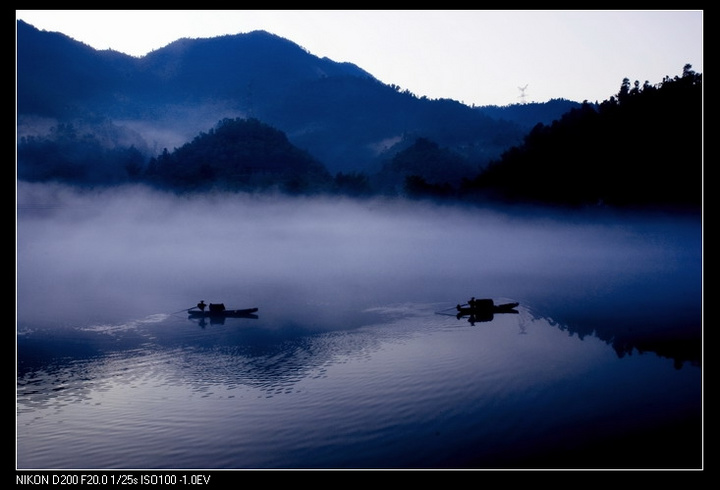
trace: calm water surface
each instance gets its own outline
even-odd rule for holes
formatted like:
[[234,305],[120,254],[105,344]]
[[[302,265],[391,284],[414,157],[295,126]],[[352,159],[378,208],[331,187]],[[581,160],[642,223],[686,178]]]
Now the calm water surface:
[[[95,195],[44,186],[21,187],[18,209],[17,469],[485,468],[702,468],[702,239],[698,218],[529,216],[419,204],[242,198],[180,199],[135,189]],[[454,306],[472,296],[492,298],[498,303],[520,301],[517,313],[497,314],[489,321],[473,322],[455,316]],[[185,310],[201,299],[235,308],[258,307],[257,317],[204,321],[188,318]]]

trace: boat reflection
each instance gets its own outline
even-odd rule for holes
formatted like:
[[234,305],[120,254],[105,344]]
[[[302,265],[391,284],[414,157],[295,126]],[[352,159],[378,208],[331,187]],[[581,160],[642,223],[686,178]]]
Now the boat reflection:
[[208,324],[211,325],[225,325],[227,319],[257,319],[260,317],[253,313],[246,313],[242,314],[238,314],[226,316],[205,316],[199,317],[189,316],[189,320],[193,322],[198,324],[201,328],[205,328]]

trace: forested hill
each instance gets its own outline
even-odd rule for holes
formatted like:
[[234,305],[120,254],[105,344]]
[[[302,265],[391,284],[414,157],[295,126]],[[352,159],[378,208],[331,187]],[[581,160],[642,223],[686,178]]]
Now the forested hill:
[[522,127],[524,131],[528,131],[539,123],[549,124],[564,114],[572,109],[578,108],[579,103],[565,99],[552,99],[543,103],[534,102],[514,104],[505,106],[481,106],[476,108],[476,110],[494,119],[511,121]]
[[572,110],[550,125],[538,124],[525,138],[523,144],[509,150],[496,162],[473,179],[465,181],[461,192],[466,199],[472,196],[518,202],[536,202],[575,206],[652,207],[701,209],[703,194],[703,103],[702,76],[686,65],[681,76],[667,77],[658,85],[631,83],[629,79],[624,79],[618,93],[595,108],[588,105]]
[[254,119],[224,119],[208,132],[201,134],[172,153],[165,151],[157,158],[151,160],[143,177],[144,181],[163,188],[199,191],[221,190],[232,191],[252,191],[276,189],[286,193],[309,193],[329,189],[333,178],[324,166],[307,153],[290,144],[285,134]]

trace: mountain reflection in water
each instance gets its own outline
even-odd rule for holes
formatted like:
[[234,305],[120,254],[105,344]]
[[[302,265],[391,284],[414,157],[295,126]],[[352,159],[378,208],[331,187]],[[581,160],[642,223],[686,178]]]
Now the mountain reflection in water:
[[[699,465],[701,396],[699,358],[689,359],[686,349],[651,351],[639,337],[631,350],[627,340],[621,357],[612,343],[538,315],[522,304],[516,314],[495,315],[493,320],[472,325],[463,318],[436,314],[439,304],[403,304],[379,306],[361,314],[374,321],[350,330],[310,331],[311,313],[298,311],[295,325],[282,326],[266,324],[260,311],[257,319],[231,319],[202,326],[196,321],[163,314],[126,324],[25,332],[18,337],[18,443],[20,467],[107,468],[384,468],[527,467],[695,467]],[[114,434],[112,445],[94,436],[92,426]],[[657,442],[665,437],[684,448],[677,454]],[[137,431],[153,433],[151,441]],[[138,440],[148,446],[138,453]],[[671,366],[690,362],[680,370]],[[632,460],[621,460],[637,450]]]

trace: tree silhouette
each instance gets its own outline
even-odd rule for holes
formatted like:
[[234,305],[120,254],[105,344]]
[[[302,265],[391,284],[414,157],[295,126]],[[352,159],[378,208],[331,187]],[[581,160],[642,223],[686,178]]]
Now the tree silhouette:
[[666,78],[656,86],[623,79],[618,94],[596,107],[586,104],[570,111],[550,125],[538,124],[525,138],[523,144],[506,151],[501,158],[475,177],[464,181],[461,191],[466,198],[492,197],[507,200],[578,206],[609,205],[623,207],[653,206],[698,209],[702,204],[702,78],[686,65],[682,77]]
[[332,178],[323,165],[305,152],[292,145],[284,133],[255,119],[225,118],[206,133],[201,133],[188,143],[170,153],[165,149],[159,157],[151,161],[147,173],[148,180],[156,185],[185,190],[205,190],[209,188],[219,188],[229,190],[253,190],[274,187],[294,193],[325,189],[330,185]]

